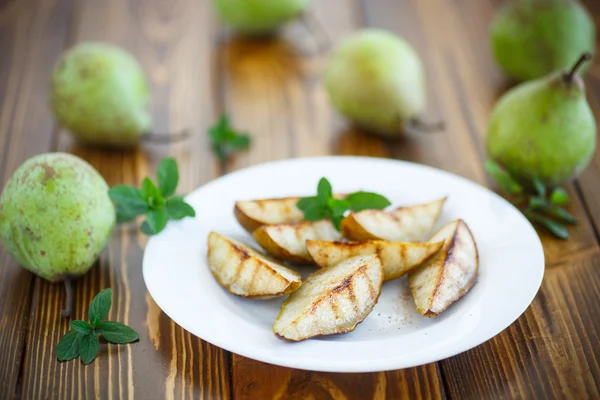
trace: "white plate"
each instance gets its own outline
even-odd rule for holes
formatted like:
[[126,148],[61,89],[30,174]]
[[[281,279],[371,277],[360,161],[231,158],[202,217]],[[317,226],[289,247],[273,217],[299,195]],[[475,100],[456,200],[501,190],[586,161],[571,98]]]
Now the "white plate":
[[[178,324],[193,334],[217,346],[246,357],[277,365],[310,370],[341,372],[365,372],[406,368],[440,360],[473,348],[504,330],[526,310],[540,287],[544,271],[543,250],[536,232],[525,218],[509,203],[492,192],[465,179],[430,167],[395,160],[355,157],[325,157],[319,158],[295,159],[264,164],[234,172],[209,183],[190,194],[187,199],[197,212],[197,218],[172,223],[160,234],[149,240],[143,260],[143,273],[148,290],[161,309]],[[449,195],[438,225],[460,217],[468,224],[477,242],[480,258],[480,270],[478,282],[469,293],[437,318],[425,318],[416,313],[405,278],[385,283],[380,299],[371,314],[351,333],[291,343],[277,339],[270,329],[284,298],[265,301],[243,299],[230,294],[218,284],[211,274],[206,259],[207,234],[212,230],[252,243],[252,237],[239,226],[233,214],[234,200],[314,194],[318,180],[325,175],[338,193],[365,190],[385,194],[395,206],[431,201]]]

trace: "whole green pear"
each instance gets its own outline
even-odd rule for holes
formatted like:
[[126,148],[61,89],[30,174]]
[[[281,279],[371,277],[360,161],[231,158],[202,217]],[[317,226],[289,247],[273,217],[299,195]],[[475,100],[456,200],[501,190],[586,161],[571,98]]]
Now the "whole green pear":
[[514,176],[526,180],[536,177],[549,186],[558,185],[575,177],[589,164],[596,146],[596,125],[593,114],[586,99],[584,84],[576,72],[583,62],[591,58],[591,54],[584,54],[570,72],[554,73],[540,79],[524,83],[507,92],[498,102],[493,111],[488,129],[486,145],[489,156],[504,166]]
[[238,31],[253,34],[261,34],[270,33],[275,30],[284,23],[296,17],[306,9],[311,0],[213,0],[213,4],[219,17],[225,24]]
[[[0,238],[9,254],[24,268],[51,282],[63,281],[67,282],[84,274],[91,268],[105,247],[114,228],[116,217],[114,206],[108,195],[108,186],[100,174],[85,161],[73,155],[62,153],[48,153],[32,157],[17,169],[9,180],[0,198]],[[66,311],[70,310],[70,303]]]
[[324,73],[324,83],[331,102],[338,112],[359,126],[380,135],[387,136],[396,136],[402,134],[404,123],[417,117],[426,108],[426,96],[424,70],[417,54],[409,44],[401,38],[387,31],[376,29],[365,29],[354,34],[343,40],[327,61]]
[[151,129],[151,118],[147,108],[149,97],[149,91],[144,73],[137,61],[124,50],[111,45],[91,42],[78,44],[65,52],[55,67],[52,75],[50,103],[58,122],[78,139],[89,144],[118,147],[131,147],[139,143],[142,136]]
[[583,52],[593,52],[595,48],[595,26],[592,18],[585,8],[577,0],[518,0],[505,3],[498,11],[491,25],[491,41],[494,55],[497,61],[506,74],[515,79],[522,81],[540,78],[554,71],[565,69],[572,65]]

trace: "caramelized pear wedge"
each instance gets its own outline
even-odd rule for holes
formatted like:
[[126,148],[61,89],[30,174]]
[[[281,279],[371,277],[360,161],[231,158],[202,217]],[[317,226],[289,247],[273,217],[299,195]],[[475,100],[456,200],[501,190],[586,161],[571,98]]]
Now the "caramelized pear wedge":
[[464,221],[459,219],[448,223],[430,238],[430,242],[444,241],[444,245],[438,254],[422,266],[414,270],[408,274],[408,283],[414,299],[416,309],[420,314],[430,317],[436,316],[445,310],[453,303],[458,300],[468,292],[474,284],[478,275],[479,261],[476,243],[469,229]]
[[208,261],[212,272],[217,281],[231,293],[239,296],[260,299],[267,299],[288,294],[296,290],[301,285],[301,277],[297,272],[270,259],[256,250],[238,241],[226,237],[215,232],[210,232],[208,239]]
[[443,241],[437,242],[390,242],[377,240],[362,242],[344,242],[307,240],[306,245],[309,254],[316,264],[322,268],[333,266],[346,259],[360,255],[376,254],[380,258],[384,272],[384,281],[395,279],[404,275],[422,264],[438,252],[443,245]]
[[311,264],[313,261],[306,248],[306,241],[310,239],[315,240],[322,240],[333,241],[342,239],[341,235],[329,220],[309,221],[293,224],[265,225],[254,231],[253,235],[258,244],[269,254],[278,260],[287,261],[299,264]]
[[273,326],[273,332],[280,338],[291,341],[299,341],[318,336],[350,332],[361,322],[366,318],[376,304],[380,294],[383,280],[383,270],[379,258],[374,255],[352,257],[332,267],[319,270],[308,277],[298,290],[291,294],[284,302]]
[[428,203],[398,208],[392,211],[376,210],[367,210],[351,213],[342,220],[341,229],[343,236],[352,241],[383,240],[399,242],[406,242],[421,241],[430,233],[438,219],[446,199],[446,197],[436,201]]

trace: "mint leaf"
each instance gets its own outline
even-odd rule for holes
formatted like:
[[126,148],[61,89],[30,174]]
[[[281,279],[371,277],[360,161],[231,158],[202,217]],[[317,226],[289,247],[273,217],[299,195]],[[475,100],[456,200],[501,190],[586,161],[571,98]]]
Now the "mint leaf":
[[93,361],[96,357],[99,351],[99,340],[95,334],[90,334],[81,336],[79,347],[79,354],[82,362],[87,365]]
[[79,333],[84,334],[88,334],[92,332],[92,328],[90,324],[88,322],[80,320],[74,320],[70,322],[71,329],[72,328]]
[[[133,221],[139,214],[135,212],[117,207],[116,208],[116,219],[117,223],[124,223]],[[144,212],[140,214],[142,214],[146,212],[145,210]]]
[[162,231],[165,227],[168,219],[167,212],[163,209],[159,209],[155,210],[151,210],[146,214],[147,218],[146,222],[147,222],[150,229],[153,234],[156,234]]
[[108,341],[112,343],[120,344],[124,344],[132,342],[139,339],[139,334],[129,327],[125,325],[118,322],[110,321],[106,321],[101,324],[96,330],[96,332],[104,337]]
[[347,200],[335,199],[330,199],[328,203],[331,216],[331,220],[334,225],[338,231],[341,229],[341,222],[344,217],[344,215],[349,209],[350,205]]
[[173,197],[167,201],[165,207],[169,218],[174,220],[178,220],[182,219],[186,217],[195,217],[196,214],[194,209],[190,205],[185,202],[183,198],[179,197]]
[[304,212],[304,219],[308,221],[316,221],[324,219],[329,217],[329,208],[323,204],[318,203],[308,208]]
[[349,204],[349,208],[353,211],[360,211],[368,209],[384,209],[392,204],[386,197],[375,193],[360,191],[351,194],[345,199]]
[[150,179],[147,176],[142,182],[142,193],[148,204],[152,209],[160,209],[164,203],[164,199],[160,191]]
[[315,205],[319,205],[321,204],[318,198],[316,197],[304,197],[306,198],[301,198],[296,204],[296,206],[299,210],[304,211],[315,206]]
[[534,187],[534,188],[540,197],[546,197],[546,188],[544,184],[539,178],[535,177],[532,179],[532,183]]
[[157,175],[158,187],[160,192],[164,197],[168,197],[174,194],[179,182],[179,176],[178,167],[175,159],[171,158],[164,158],[159,164],[157,170]]
[[529,205],[530,207],[535,209],[540,208],[545,208],[548,204],[545,198],[539,197],[533,197],[529,198]]
[[562,188],[558,188],[554,189],[550,196],[550,202],[555,205],[562,205],[567,204],[569,200],[567,192]]
[[321,178],[318,184],[317,191],[317,197],[320,202],[324,204],[327,204],[328,200],[333,197],[332,188],[332,187],[329,181],[325,178]]
[[490,175],[503,191],[509,194],[519,194],[523,192],[522,186],[515,180],[503,169],[496,163],[490,160],[485,162],[485,168],[489,175]]
[[103,290],[98,294],[94,298],[90,306],[88,314],[89,314],[89,319],[93,328],[95,328],[107,317],[111,307],[112,303],[112,289],[108,288]]
[[575,224],[578,222],[576,217],[571,214],[567,211],[559,207],[552,205],[551,205],[545,210],[547,214],[560,220],[563,222],[571,224]]
[[60,339],[58,344],[56,348],[56,356],[59,361],[67,361],[72,360],[79,356],[79,343],[81,335],[75,330],[70,330]]
[[149,236],[153,235],[154,233],[150,227],[147,220],[146,220],[142,223],[141,227],[141,231],[145,234]]
[[209,128],[209,136],[213,152],[220,160],[224,160],[236,151],[248,148],[251,144],[251,137],[247,134],[238,132],[230,127],[229,119],[226,115],[222,115],[219,119],[216,124]]
[[148,205],[140,189],[126,185],[119,185],[110,189],[108,193],[112,201],[116,204],[117,214],[121,213],[122,215],[133,216],[144,214],[148,208]]
[[556,236],[562,239],[568,239],[569,235],[568,230],[562,225],[550,219],[533,212],[526,212],[525,215],[533,221],[538,223],[543,226]]

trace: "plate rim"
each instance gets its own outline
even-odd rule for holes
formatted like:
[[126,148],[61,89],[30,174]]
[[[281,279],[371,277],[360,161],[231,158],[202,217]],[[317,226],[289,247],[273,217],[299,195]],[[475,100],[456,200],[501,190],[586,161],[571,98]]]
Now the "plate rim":
[[351,161],[402,164],[452,177],[486,192],[511,208],[516,212],[534,234],[536,241],[536,251],[539,257],[540,268],[536,275],[535,290],[519,313],[513,318],[501,329],[492,335],[486,334],[475,340],[453,346],[421,357],[418,363],[403,363],[401,356],[384,360],[369,360],[351,364],[337,365],[333,359],[331,363],[310,362],[310,360],[291,360],[263,355],[259,357],[254,353],[247,351],[243,341],[232,343],[228,341],[222,341],[217,337],[206,338],[197,334],[195,330],[176,320],[164,308],[162,302],[153,296],[153,290],[147,276],[147,250],[157,238],[154,236],[150,237],[145,247],[142,262],[142,275],[148,292],[159,308],[176,324],[198,338],[224,350],[248,358],[273,365],[310,371],[348,373],[363,373],[395,370],[420,366],[445,359],[462,353],[476,347],[500,334],[522,316],[531,305],[539,292],[545,275],[545,255],[541,240],[534,227],[516,207],[494,191],[480,184],[460,175],[427,165],[408,161],[381,157],[361,156],[330,155],[325,156],[288,158],[260,163],[233,171],[206,182],[190,192],[185,198],[193,197],[217,183],[256,169],[271,167],[281,164],[344,160]]

